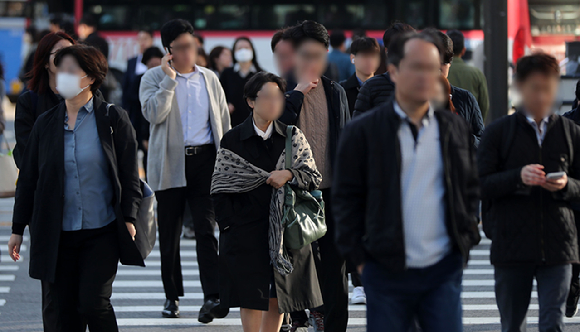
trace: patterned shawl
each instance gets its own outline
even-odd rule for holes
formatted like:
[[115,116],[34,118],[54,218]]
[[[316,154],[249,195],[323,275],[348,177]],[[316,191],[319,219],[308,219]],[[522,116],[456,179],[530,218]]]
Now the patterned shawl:
[[[211,194],[232,194],[249,192],[266,183],[270,173],[255,166],[234,152],[225,148],[220,148],[217,153],[211,187]],[[269,251],[272,264],[280,274],[285,275],[291,273],[293,269],[292,264],[284,247],[283,240],[284,225],[282,225],[282,217],[284,201],[284,187],[277,189],[273,188],[272,200],[270,204],[269,223]],[[290,170],[293,174],[293,178],[289,183],[302,189],[313,190],[317,188],[322,178],[316,167],[309,144],[303,134],[298,128],[294,127],[292,138],[292,166]],[[285,170],[285,151],[281,153],[276,166],[276,170]]]

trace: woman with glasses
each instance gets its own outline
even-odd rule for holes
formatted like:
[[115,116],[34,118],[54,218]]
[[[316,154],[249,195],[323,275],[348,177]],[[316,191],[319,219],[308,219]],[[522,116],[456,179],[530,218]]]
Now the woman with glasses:
[[[320,306],[322,301],[312,250],[309,245],[299,250],[283,249],[281,222],[284,184],[289,183],[302,189],[315,190],[321,182],[321,176],[316,167],[309,145],[301,131],[294,126],[292,133],[292,151],[284,151],[287,135],[287,126],[277,120],[283,112],[285,81],[272,73],[260,72],[252,77],[244,87],[244,98],[252,111],[251,115],[241,124],[224,135],[218,153],[212,181],[212,191],[216,207],[216,219],[220,228],[220,294],[221,304],[224,308],[241,307],[240,313],[244,332],[279,332],[282,321],[282,314]],[[291,169],[284,168],[285,153],[291,153],[293,162]],[[256,178],[257,173],[259,181],[250,185],[248,181]]]
[[14,261],[18,260],[24,229],[28,224],[30,229],[30,277],[47,282],[58,309],[59,330],[68,332],[95,331],[109,332],[118,330],[115,314],[110,299],[119,259],[123,264],[144,266],[143,260],[134,242],[136,232],[134,224],[142,196],[137,166],[137,144],[134,131],[125,111],[106,102],[96,91],[105,78],[108,68],[106,58],[94,46],[76,45],[58,51],[54,60],[57,70],[55,88],[65,101],[39,117],[30,135],[20,171],[13,215],[12,235],[9,241],[9,254]]

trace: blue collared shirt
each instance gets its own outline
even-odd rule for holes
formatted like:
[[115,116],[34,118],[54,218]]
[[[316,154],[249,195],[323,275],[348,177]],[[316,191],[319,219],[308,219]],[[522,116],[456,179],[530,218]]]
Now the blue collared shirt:
[[410,268],[424,268],[435,264],[445,257],[451,250],[451,243],[445,223],[446,215],[443,156],[441,151],[439,126],[432,107],[421,121],[421,125],[414,134],[409,124],[411,120],[395,101],[394,109],[401,119],[398,135],[400,143],[401,159],[401,198],[406,258],[406,265]]
[[533,117],[529,116],[526,113],[526,118],[528,122],[532,127],[535,131],[537,140],[539,146],[542,146],[543,141],[545,137],[548,123],[550,118],[550,115],[549,115],[545,117],[540,121],[540,125],[538,126],[537,122],[535,121]]
[[84,229],[95,229],[103,227],[116,219],[113,204],[114,191],[110,179],[108,166],[97,130],[96,120],[93,108],[93,98],[79,110],[74,128],[70,130],[68,124],[68,114],[65,112],[64,135],[64,184],[63,231],[74,231]]
[[185,146],[198,146],[214,143],[210,121],[210,107],[208,91],[203,74],[196,65],[194,72],[182,74],[177,71],[176,79],[178,83],[175,89],[175,94],[180,112]]

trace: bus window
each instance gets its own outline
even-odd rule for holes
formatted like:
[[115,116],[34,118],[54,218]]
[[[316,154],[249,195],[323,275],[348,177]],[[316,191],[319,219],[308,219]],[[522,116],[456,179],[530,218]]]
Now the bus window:
[[482,24],[481,26],[483,11],[483,3],[479,1],[467,0],[440,0],[439,15],[440,28],[445,29],[458,29],[463,30],[482,29]]

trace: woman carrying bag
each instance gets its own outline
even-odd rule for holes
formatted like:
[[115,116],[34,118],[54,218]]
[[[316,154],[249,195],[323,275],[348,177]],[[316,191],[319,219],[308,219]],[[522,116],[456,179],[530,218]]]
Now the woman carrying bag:
[[66,101],[39,116],[30,135],[19,175],[13,217],[12,235],[9,241],[9,252],[12,260],[18,260],[22,237],[26,224],[30,229],[30,277],[48,282],[58,307],[59,331],[74,332],[85,331],[88,325],[90,331],[118,331],[115,314],[110,302],[110,298],[119,260],[126,265],[144,266],[144,261],[134,242],[136,233],[134,224],[142,197],[137,166],[137,144],[134,131],[125,111],[106,102],[97,90],[107,74],[107,61],[100,51],[90,46],[77,45],[59,50],[54,61],[57,68],[56,89]]
[[[289,249],[284,244],[285,185],[289,184],[297,190],[311,191],[317,188],[322,178],[316,168],[309,145],[301,131],[294,127],[291,131],[291,137],[287,137],[287,126],[277,120],[283,111],[285,84],[284,80],[272,73],[260,72],[254,75],[244,87],[244,97],[253,112],[244,122],[224,135],[218,153],[212,181],[212,193],[214,197],[216,216],[220,229],[220,295],[221,305],[228,308],[241,307],[241,318],[244,332],[263,331],[279,332],[282,321],[282,314],[323,305],[311,245],[306,245],[299,249]],[[285,168],[285,147],[287,138],[291,139],[291,167]]]

